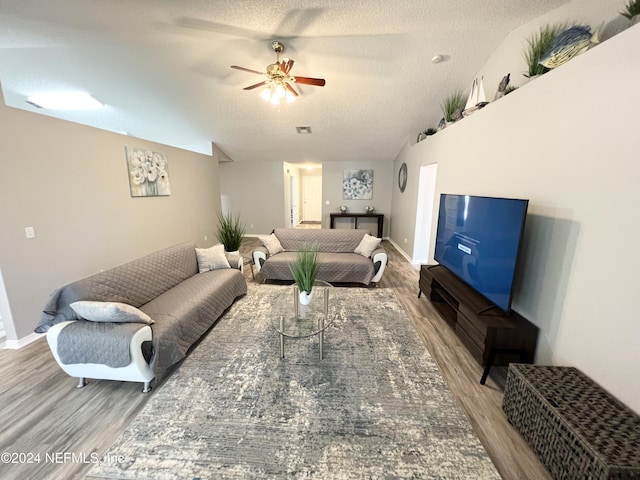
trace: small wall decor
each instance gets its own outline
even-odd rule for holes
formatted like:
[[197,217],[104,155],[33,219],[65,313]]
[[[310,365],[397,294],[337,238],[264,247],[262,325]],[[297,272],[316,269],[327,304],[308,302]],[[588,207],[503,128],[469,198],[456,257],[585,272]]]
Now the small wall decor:
[[343,183],[343,199],[356,200],[367,200],[372,199],[373,181],[374,170],[344,170]]
[[131,147],[125,147],[129,177],[130,191],[132,197],[158,196],[166,196],[170,195],[170,183],[168,171],[168,163],[166,155],[148,150]]
[[407,179],[407,167],[406,163],[403,162],[399,170],[398,177],[398,185],[400,192],[404,192],[406,187]]

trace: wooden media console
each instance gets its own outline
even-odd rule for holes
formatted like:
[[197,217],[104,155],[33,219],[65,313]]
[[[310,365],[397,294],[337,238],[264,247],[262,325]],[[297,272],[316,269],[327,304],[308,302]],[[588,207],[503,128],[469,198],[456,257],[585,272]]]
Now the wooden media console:
[[491,366],[496,365],[507,365],[512,361],[523,363],[533,363],[539,328],[514,311],[506,314],[444,267],[437,265],[422,265],[420,270],[419,289],[419,296],[424,292],[431,301],[445,321],[450,324],[462,342],[479,364],[486,366],[480,383],[484,384]]

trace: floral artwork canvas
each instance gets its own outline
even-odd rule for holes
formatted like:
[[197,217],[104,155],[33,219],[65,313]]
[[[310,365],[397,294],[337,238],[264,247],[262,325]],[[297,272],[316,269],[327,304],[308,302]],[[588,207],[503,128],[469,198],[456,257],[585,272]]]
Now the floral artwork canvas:
[[170,195],[170,183],[168,171],[168,162],[166,156],[160,153],[144,149],[130,147],[126,147],[126,152],[130,189],[132,197],[156,196],[166,196]]
[[372,199],[373,181],[373,170],[344,170],[343,183],[343,199],[358,200],[367,200]]

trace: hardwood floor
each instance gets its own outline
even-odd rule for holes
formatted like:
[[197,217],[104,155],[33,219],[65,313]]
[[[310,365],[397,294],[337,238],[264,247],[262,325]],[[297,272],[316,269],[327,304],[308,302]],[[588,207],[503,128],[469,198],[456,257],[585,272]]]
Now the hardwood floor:
[[[0,350],[0,452],[6,452],[39,455],[39,461],[34,457],[17,457],[12,465],[0,461],[0,478],[4,480],[15,479],[80,479],[87,473],[94,458],[100,458],[154,393],[142,394],[140,384],[111,381],[93,381],[84,389],[75,389],[76,380],[63,373],[55,362],[44,338],[19,350]],[[394,289],[427,348],[438,364],[453,393],[468,416],[476,433],[504,479],[550,479],[549,475],[519,435],[508,423],[501,409],[504,370],[495,369],[484,387],[478,383],[483,369],[473,360],[450,327],[440,318],[424,295],[418,299],[418,273],[390,243],[385,241],[383,245],[389,253],[389,265],[378,287]],[[259,241],[255,238],[245,238],[240,251],[245,257]],[[244,274],[248,282],[253,282],[251,270],[247,264]]]

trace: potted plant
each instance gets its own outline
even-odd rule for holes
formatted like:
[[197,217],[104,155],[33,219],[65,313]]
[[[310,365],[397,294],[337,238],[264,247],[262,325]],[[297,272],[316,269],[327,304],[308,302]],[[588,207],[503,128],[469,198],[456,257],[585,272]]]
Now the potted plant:
[[441,106],[443,112],[445,123],[452,123],[462,118],[462,112],[464,109],[466,102],[466,97],[459,89],[445,99]]
[[218,240],[224,245],[226,252],[238,252],[245,232],[245,226],[240,221],[239,215],[235,217],[230,213],[226,214],[227,215],[218,213],[217,215],[219,223],[218,230]]
[[297,284],[300,294],[300,303],[307,306],[311,300],[313,284],[316,278],[319,266],[317,261],[318,251],[318,247],[304,245],[297,251],[295,261],[290,263],[289,267],[295,282]]
[[548,25],[541,27],[538,33],[534,34],[527,39],[527,48],[523,54],[528,70],[523,76],[530,78],[536,77],[549,71],[550,70],[539,63],[542,58],[546,54],[557,35],[561,32],[566,29],[566,25],[557,24],[552,26]]
[[625,7],[625,11],[619,13],[629,20],[635,23],[636,16],[640,15],[640,0],[629,0]]

